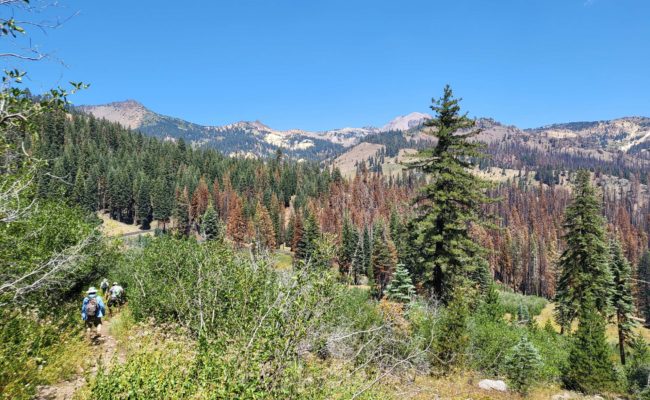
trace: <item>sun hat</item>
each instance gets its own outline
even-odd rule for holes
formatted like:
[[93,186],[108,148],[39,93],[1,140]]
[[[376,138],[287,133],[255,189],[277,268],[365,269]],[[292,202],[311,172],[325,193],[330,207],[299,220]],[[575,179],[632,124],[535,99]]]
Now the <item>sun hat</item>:
[[113,282],[113,285],[118,285],[118,283],[117,282]]
[[91,286],[88,290],[87,293],[88,294],[92,294],[97,292],[96,288]]

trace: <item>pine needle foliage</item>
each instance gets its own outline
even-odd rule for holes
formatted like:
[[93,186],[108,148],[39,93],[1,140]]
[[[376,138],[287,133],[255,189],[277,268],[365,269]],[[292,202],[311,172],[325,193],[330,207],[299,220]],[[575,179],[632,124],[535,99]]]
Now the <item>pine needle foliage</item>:
[[576,174],[575,193],[572,204],[566,209],[564,226],[566,233],[564,238],[566,242],[566,248],[561,256],[559,264],[560,272],[555,300],[557,304],[555,317],[559,325],[565,329],[570,326],[572,322],[581,312],[587,297],[594,299],[593,305],[602,316],[606,316],[610,297],[611,277],[609,269],[609,250],[605,239],[604,220],[601,214],[601,207],[593,187],[590,182],[590,173],[584,169]]
[[410,302],[415,292],[415,288],[408,270],[403,264],[398,264],[393,275],[392,279],[387,286],[385,292],[387,298],[391,300],[406,303]]
[[638,281],[638,286],[640,313],[644,317],[646,326],[650,326],[650,250],[645,252],[638,265],[637,271]]
[[203,229],[206,240],[211,241],[215,241],[223,239],[222,231],[217,214],[211,202],[207,208],[205,213],[203,217]]
[[517,344],[512,349],[510,354],[506,360],[506,372],[508,380],[513,388],[524,395],[528,393],[529,389],[538,377],[540,369],[543,363],[540,355],[538,351],[524,334]]
[[473,161],[482,157],[482,144],[469,140],[481,132],[473,128],[476,122],[461,113],[459,103],[461,99],[454,98],[452,90],[447,84],[441,99],[434,100],[431,108],[435,113],[435,117],[424,124],[430,128],[429,133],[437,139],[437,143],[434,147],[419,151],[415,161],[408,164],[409,167],[419,169],[430,177],[431,183],[423,187],[416,198],[417,214],[413,224],[416,230],[411,245],[415,251],[416,270],[422,275],[417,277],[425,289],[440,297],[445,303],[449,301],[454,288],[471,282],[475,270],[481,267],[485,252],[482,246],[470,237],[469,230],[472,224],[482,223],[481,206],[494,200],[484,194],[490,184],[470,172],[474,165]]
[[593,300],[589,296],[579,316],[579,327],[573,336],[568,361],[563,374],[563,381],[567,389],[580,391],[586,393],[599,393],[605,391],[615,391],[617,382],[616,373],[610,358],[610,349],[606,341],[605,328],[605,321],[596,308]]
[[620,244],[617,239],[610,242],[610,248],[611,258],[610,269],[612,276],[612,294],[611,303],[613,308],[615,321],[617,326],[619,348],[621,364],[625,365],[625,349],[633,335],[632,329],[636,324],[632,317],[634,310],[634,303],[631,286],[631,267],[624,255]]

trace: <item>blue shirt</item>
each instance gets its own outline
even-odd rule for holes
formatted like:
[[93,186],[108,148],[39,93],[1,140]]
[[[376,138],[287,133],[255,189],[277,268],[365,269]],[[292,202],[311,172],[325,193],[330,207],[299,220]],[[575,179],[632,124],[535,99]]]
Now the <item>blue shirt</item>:
[[86,306],[90,300],[90,299],[95,298],[97,299],[97,303],[98,307],[96,315],[96,317],[100,318],[104,316],[105,312],[105,307],[103,301],[101,297],[95,294],[92,294],[85,297],[82,304],[81,311],[82,318],[84,321],[87,319],[86,310]]

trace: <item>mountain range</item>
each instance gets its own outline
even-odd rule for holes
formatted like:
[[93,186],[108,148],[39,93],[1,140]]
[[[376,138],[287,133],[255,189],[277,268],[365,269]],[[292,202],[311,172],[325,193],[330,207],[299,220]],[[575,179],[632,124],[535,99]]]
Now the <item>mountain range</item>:
[[[357,145],[372,138],[372,142],[381,144],[382,135],[399,132],[410,141],[417,141],[429,136],[423,134],[424,123],[431,115],[415,112],[395,118],[382,127],[348,127],[317,132],[298,129],[286,130],[276,130],[258,121],[243,121],[221,126],[207,126],[156,113],[133,99],[109,104],[79,106],[76,110],[102,118],[165,140],[177,140],[181,138],[196,147],[203,146],[216,148],[226,154],[236,156],[269,156],[279,148],[294,159],[331,160],[353,150]],[[487,143],[515,144],[544,152],[559,152],[606,160],[621,158],[645,164],[650,161],[650,117],[626,117],[612,120],[554,124],[532,129],[522,129],[487,118],[477,118],[477,126],[483,130],[477,139]]]
[[76,107],[78,110],[122,125],[165,140],[176,140],[181,138],[195,146],[203,146],[214,147],[229,155],[263,156],[272,154],[279,148],[294,158],[323,160],[337,155],[360,142],[366,136],[392,130],[404,131],[418,127],[431,116],[421,113],[412,113],[404,116],[400,116],[389,122],[382,128],[368,127],[354,128],[348,127],[317,132],[298,129],[286,130],[276,130],[258,121],[243,121],[221,126],[207,126],[196,124],[177,118],[159,114],[150,110],[136,100],[127,100],[108,104]]

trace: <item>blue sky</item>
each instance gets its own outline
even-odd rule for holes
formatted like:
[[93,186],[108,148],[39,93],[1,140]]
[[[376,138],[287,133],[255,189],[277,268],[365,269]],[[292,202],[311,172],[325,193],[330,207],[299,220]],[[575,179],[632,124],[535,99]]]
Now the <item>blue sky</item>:
[[61,7],[45,11],[38,18],[79,13],[60,28],[45,35],[34,33],[32,41],[59,60],[27,64],[31,79],[29,85],[37,91],[70,80],[90,82],[92,87],[72,100],[77,104],[96,104],[133,98],[155,111],[199,123],[213,125],[257,119],[277,129],[297,128],[320,130],[347,126],[382,125],[397,115],[428,110],[431,98],[440,94],[445,83],[450,83],[471,116],[488,116],[509,124],[528,128],[554,122],[607,119],[631,115],[650,115],[650,0],[424,0],[420,1],[346,0],[253,0],[168,2],[142,0],[82,1],[60,0]]

